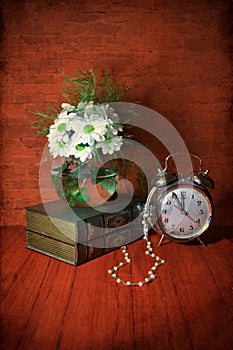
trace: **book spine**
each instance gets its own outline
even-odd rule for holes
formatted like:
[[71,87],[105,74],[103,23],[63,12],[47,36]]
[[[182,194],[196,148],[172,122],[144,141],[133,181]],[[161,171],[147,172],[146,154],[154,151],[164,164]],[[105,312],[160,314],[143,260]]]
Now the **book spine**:
[[126,225],[133,220],[132,207],[130,206],[128,206],[121,211],[122,212],[111,214],[104,214],[104,221],[105,233],[108,233],[122,226]]

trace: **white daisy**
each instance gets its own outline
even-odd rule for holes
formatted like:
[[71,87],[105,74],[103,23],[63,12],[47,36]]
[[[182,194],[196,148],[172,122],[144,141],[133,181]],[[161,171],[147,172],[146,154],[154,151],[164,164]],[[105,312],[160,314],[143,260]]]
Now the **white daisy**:
[[74,149],[73,155],[74,155],[76,159],[80,159],[81,162],[85,162],[88,159],[92,159],[92,151],[91,147],[87,146],[86,147],[82,145],[77,145]]
[[77,124],[75,120],[72,125],[72,127],[75,134],[73,134],[72,138],[76,144],[87,144],[91,146],[93,146],[95,142],[105,141],[103,140],[105,139],[104,135],[106,131],[106,125],[107,125],[106,121],[97,119],[93,119],[86,116],[85,116],[83,120],[79,119],[79,123]]
[[123,130],[122,127],[123,126],[119,123],[113,123],[113,121],[109,119],[108,120],[108,136],[111,137],[113,136],[111,135],[115,135],[115,137],[118,133],[118,132]]
[[76,117],[76,113],[74,109],[68,110],[69,109],[65,109],[59,113],[57,119],[56,117],[55,122],[58,121],[63,120],[65,123],[65,121],[74,119]]
[[102,142],[101,142],[95,147],[100,148],[101,148],[104,155],[108,154],[112,154],[115,152],[120,150],[122,145],[123,145],[122,137],[121,136],[117,136],[117,137],[107,139]]
[[72,128],[72,126],[69,120],[66,120],[57,118],[54,122],[54,124],[50,126],[50,131],[48,135],[48,138],[50,150],[51,153],[54,158],[59,155],[60,156],[69,156],[67,149],[69,145],[70,141],[70,139],[73,133]]
[[75,110],[75,107],[74,106],[67,103],[62,103],[61,106],[63,110],[67,110],[69,112]]
[[92,158],[97,149],[101,149],[104,154],[112,154],[116,151],[119,151],[123,143],[122,141],[122,137],[117,136],[119,131],[122,131],[122,127],[119,121],[119,117],[112,108],[110,108],[108,104],[102,105],[95,105],[92,101],[87,103],[80,102],[76,107],[64,102],[61,106],[62,110],[54,121],[54,125],[51,125],[48,137],[50,152],[53,157],[62,156],[66,157],[73,156],[80,160],[82,162]]

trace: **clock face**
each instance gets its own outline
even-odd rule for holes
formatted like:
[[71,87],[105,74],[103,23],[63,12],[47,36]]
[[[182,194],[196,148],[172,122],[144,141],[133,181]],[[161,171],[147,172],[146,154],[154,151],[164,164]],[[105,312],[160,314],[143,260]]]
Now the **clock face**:
[[212,207],[209,199],[206,193],[197,187],[190,184],[179,184],[181,185],[170,186],[160,197],[159,204],[157,208],[157,213],[159,229],[160,233],[166,235],[172,239],[186,241],[194,239],[204,232],[208,228],[212,215]]

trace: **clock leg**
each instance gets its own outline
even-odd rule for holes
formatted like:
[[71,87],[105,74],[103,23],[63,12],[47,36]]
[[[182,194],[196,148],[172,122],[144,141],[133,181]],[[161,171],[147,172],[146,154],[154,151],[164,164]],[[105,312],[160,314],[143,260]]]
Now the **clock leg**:
[[198,237],[199,238],[197,238],[199,242],[200,242],[202,246],[207,247],[202,240]]
[[162,235],[159,241],[157,246],[159,247],[161,244],[164,238],[164,235]]

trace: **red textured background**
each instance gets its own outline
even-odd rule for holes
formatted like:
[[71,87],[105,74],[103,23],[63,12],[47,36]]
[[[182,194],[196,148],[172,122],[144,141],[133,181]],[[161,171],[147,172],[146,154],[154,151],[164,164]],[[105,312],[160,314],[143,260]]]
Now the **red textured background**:
[[46,140],[34,138],[34,132],[29,126],[31,116],[24,111],[28,109],[39,109],[47,103],[63,102],[59,91],[63,81],[61,70],[68,74],[74,73],[78,68],[88,69],[94,64],[97,68],[110,70],[119,82],[125,80],[132,87],[127,101],[136,101],[161,113],[175,126],[183,138],[190,152],[200,155],[204,160],[204,167],[210,169],[210,174],[216,182],[216,188],[212,193],[215,205],[215,225],[232,224],[230,205],[232,207],[232,122],[231,107],[232,93],[231,86],[232,82],[231,63],[232,46],[231,28],[233,8],[232,1],[204,0],[133,0],[103,1],[89,0],[7,0],[1,2],[3,22],[3,57],[1,125],[2,136],[1,141],[2,225],[12,225],[25,224],[25,214],[24,207],[41,202],[38,180],[38,165],[41,157],[35,154],[44,147]]

